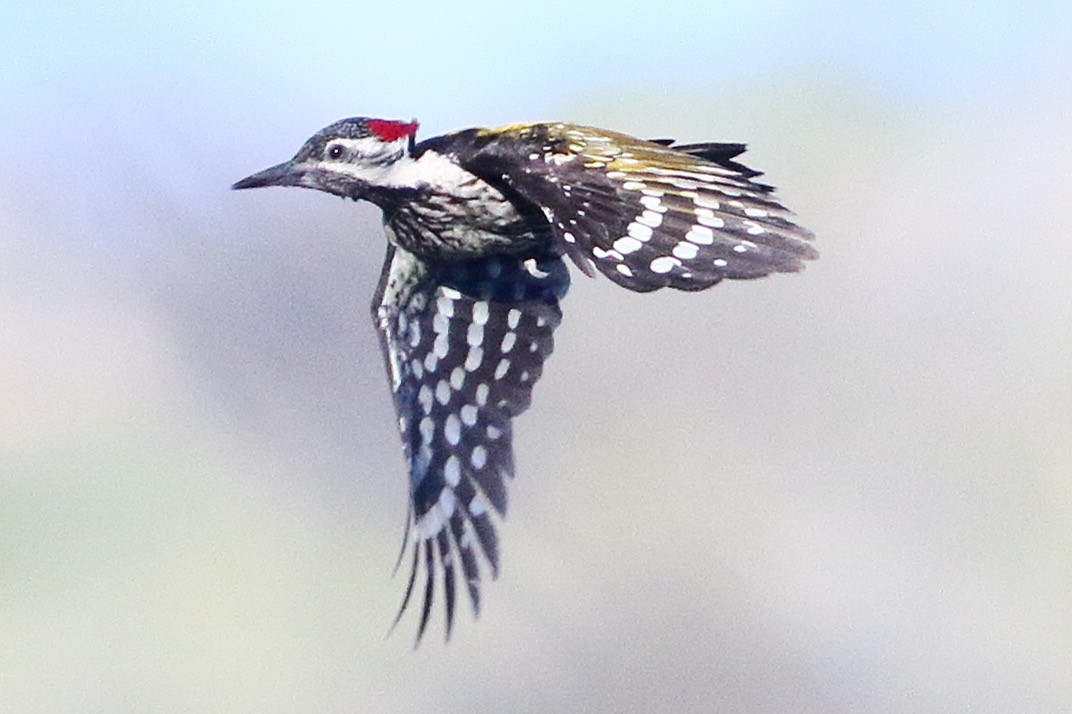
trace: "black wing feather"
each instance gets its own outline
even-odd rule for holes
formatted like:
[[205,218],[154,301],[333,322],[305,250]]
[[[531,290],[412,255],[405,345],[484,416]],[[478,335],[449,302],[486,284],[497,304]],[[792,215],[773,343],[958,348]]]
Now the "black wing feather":
[[489,140],[462,165],[485,180],[503,187],[542,209],[562,249],[586,272],[592,264],[612,280],[629,289],[642,292],[668,287],[684,290],[705,289],[725,278],[754,278],[774,272],[793,272],[818,255],[810,244],[812,234],[792,221],[792,214],[772,196],[773,187],[752,180],[761,174],[733,160],[744,151],[744,144],[716,143],[670,145],[664,140],[651,142],[593,128],[566,124],[537,124],[499,130],[513,133],[513,142]]
[[437,579],[443,583],[448,637],[452,627],[456,598],[456,565],[459,561],[474,612],[479,612],[480,571],[475,550],[479,547],[495,578],[499,568],[498,541],[490,511],[503,515],[507,507],[506,479],[513,477],[512,420],[530,405],[532,390],[553,347],[553,333],[562,318],[558,303],[569,287],[568,271],[562,259],[552,254],[539,258],[493,257],[459,261],[428,262],[400,248],[390,247],[373,309],[397,411],[404,452],[409,463],[414,560],[400,615],[410,601],[417,569],[424,569],[426,581],[418,630],[418,641],[428,625]]

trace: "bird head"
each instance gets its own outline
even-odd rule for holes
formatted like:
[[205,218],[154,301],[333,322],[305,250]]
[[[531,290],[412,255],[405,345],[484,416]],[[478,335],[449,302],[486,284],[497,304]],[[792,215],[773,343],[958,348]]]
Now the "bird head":
[[408,155],[413,146],[418,123],[356,117],[338,121],[324,128],[308,139],[292,159],[251,175],[235,183],[232,189],[243,189],[270,186],[296,186],[314,189],[355,200],[371,198],[370,189],[385,184],[393,166]]

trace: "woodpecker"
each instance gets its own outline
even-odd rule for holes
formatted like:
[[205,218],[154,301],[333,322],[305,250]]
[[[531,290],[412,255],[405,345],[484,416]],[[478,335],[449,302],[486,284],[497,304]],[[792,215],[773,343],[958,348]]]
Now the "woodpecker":
[[541,122],[468,129],[416,142],[418,123],[359,117],[338,120],[310,137],[292,159],[237,181],[233,189],[297,185],[380,207],[389,246],[371,311],[381,344],[409,473],[410,507],[400,561],[414,532],[410,575],[396,624],[413,596],[418,570],[425,573],[417,643],[425,631],[440,578],[449,640],[455,611],[457,567],[478,616],[482,568],[498,576],[500,548],[490,513],[506,514],[505,480],[513,477],[512,420],[529,406],[532,390],[553,347],[553,333],[562,318],[559,304],[571,284],[566,258],[589,277],[599,272],[626,289],[644,293],[666,287],[687,291],[704,290],[724,279],[753,279],[776,272],[794,272],[816,256],[811,235],[772,194],[774,187],[755,181],[761,174],[735,161],[746,146],[734,143],[677,144],[667,139],[643,140],[612,131],[564,122]]

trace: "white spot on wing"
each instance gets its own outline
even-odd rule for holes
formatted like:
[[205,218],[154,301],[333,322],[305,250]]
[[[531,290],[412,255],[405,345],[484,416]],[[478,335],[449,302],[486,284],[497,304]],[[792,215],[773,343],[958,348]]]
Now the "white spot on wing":
[[697,217],[697,222],[702,225],[714,228],[722,228],[726,225],[722,218],[715,216],[707,216],[701,215]]
[[475,324],[482,325],[487,323],[489,315],[489,305],[487,301],[482,300],[474,303],[472,307],[472,316]]
[[479,368],[483,358],[483,348],[480,346],[471,346],[467,355],[464,365],[465,369],[470,372],[474,371]]
[[441,492],[436,504],[427,512],[417,519],[415,526],[421,540],[427,540],[433,538],[441,531],[449,519],[453,515],[456,504],[456,498],[452,489],[444,488]]
[[651,227],[637,222],[633,222],[628,225],[627,233],[638,241],[645,242],[651,238],[653,232]]
[[[467,335],[467,342],[470,346],[475,347],[481,345],[484,337],[484,328],[482,323],[474,322],[468,326]],[[485,306],[486,311],[486,303],[483,303]],[[474,314],[475,312],[475,305],[474,307]]]
[[680,266],[680,261],[670,256],[661,256],[651,261],[650,268],[653,272],[661,274],[668,273],[676,266]]
[[437,298],[437,308],[438,312],[448,318],[453,316],[454,312],[454,301],[444,295]]
[[525,260],[523,264],[527,272],[534,277],[541,279],[548,277],[551,273],[540,270],[537,263],[537,262],[533,257]]
[[640,249],[643,245],[641,242],[630,236],[624,236],[617,239],[614,243],[614,248],[622,254],[624,255],[632,253]]
[[663,215],[669,211],[669,207],[665,205],[657,198],[645,196],[640,201],[642,205],[644,205],[646,209],[656,212]]
[[490,504],[486,497],[482,494],[479,493],[471,499],[468,505],[468,511],[473,516],[478,516],[488,511]]
[[444,435],[450,445],[456,446],[460,443],[461,435],[461,423],[458,414],[449,414],[445,420]]
[[461,367],[455,367],[452,371],[450,377],[450,384],[453,390],[461,390],[464,385],[466,375],[466,371]]
[[433,398],[433,394],[431,388],[426,384],[420,388],[418,395],[418,400],[425,414],[430,414]]
[[439,334],[438,334],[433,344],[433,351],[437,358],[445,358],[449,350],[448,335],[444,332]]
[[689,241],[701,245],[712,245],[714,238],[714,233],[710,228],[703,226],[692,226],[684,238]]
[[698,247],[694,244],[689,242],[679,242],[674,247],[672,251],[673,255],[684,260],[689,260],[696,257],[699,251]]
[[512,331],[507,331],[503,336],[500,348],[502,353],[509,353],[513,348],[516,342],[516,333]]
[[455,488],[460,482],[460,462],[457,456],[452,454],[447,460],[444,469],[444,477],[448,485]]
[[659,227],[662,223],[663,217],[661,213],[649,209],[644,211],[641,215],[636,218],[636,221],[653,228]]

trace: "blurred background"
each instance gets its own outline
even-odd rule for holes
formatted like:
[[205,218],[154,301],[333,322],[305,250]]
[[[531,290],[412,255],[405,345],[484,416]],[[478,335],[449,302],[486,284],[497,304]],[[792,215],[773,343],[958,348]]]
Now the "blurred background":
[[[1054,3],[722,3],[666,2],[628,7],[612,2],[432,3],[93,4],[58,1],[5,8],[0,49],[0,712],[452,712],[459,711],[816,712],[1072,712],[1072,4]],[[406,510],[406,479],[369,309],[385,246],[376,209],[302,191],[229,192],[233,180],[291,156],[307,136],[334,119],[358,114],[420,120],[424,138],[460,127],[563,118],[646,136],[749,142],[746,163],[761,169],[818,239],[822,257],[803,273],[687,294],[635,294],[576,275],[556,345],[530,411],[516,422],[518,474],[501,534],[505,572],[489,587],[478,623],[464,609],[449,647],[442,644],[441,611],[423,647],[411,652],[415,616],[384,638],[406,580],[391,576]]]

